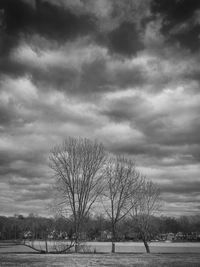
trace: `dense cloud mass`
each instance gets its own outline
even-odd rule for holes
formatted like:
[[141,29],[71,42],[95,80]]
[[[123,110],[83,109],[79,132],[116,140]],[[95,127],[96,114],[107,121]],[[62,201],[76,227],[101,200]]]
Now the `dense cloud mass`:
[[3,214],[23,213],[27,214],[31,212],[48,215],[47,206],[51,198],[51,186],[53,177],[48,165],[48,154],[51,148],[69,136],[81,136],[102,141],[109,152],[116,154],[122,153],[134,158],[140,170],[160,186],[162,199],[164,203],[162,213],[166,215],[195,214],[199,212],[200,139],[199,135],[200,123],[200,72],[199,68],[200,56],[200,0],[114,0],[17,0],[0,0],[0,159],[0,209]]

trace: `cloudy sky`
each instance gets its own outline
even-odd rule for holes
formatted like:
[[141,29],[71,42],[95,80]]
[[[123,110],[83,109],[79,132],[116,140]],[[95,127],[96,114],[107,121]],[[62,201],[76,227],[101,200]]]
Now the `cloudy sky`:
[[103,142],[107,150],[114,154],[123,153],[133,157],[141,171],[160,186],[163,203],[162,214],[173,216],[196,214],[200,212],[200,93],[200,48],[200,0],[23,0],[0,0],[0,213],[6,215],[17,213],[26,214],[33,212],[43,215],[49,214],[46,208],[51,198],[49,187],[52,181],[52,174],[48,166],[48,154],[51,148],[68,136],[86,137]]

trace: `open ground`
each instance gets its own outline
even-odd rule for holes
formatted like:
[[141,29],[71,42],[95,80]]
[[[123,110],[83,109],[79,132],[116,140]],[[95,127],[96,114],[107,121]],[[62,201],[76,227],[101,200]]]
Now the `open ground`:
[[72,267],[89,266],[87,267],[96,266],[100,266],[107,267],[111,266],[120,267],[139,266],[141,267],[146,266],[165,267],[163,266],[184,267],[196,267],[200,266],[200,248],[199,243],[190,244],[188,243],[162,243],[164,244],[156,243],[152,243],[151,248],[153,253],[149,254],[144,253],[142,249],[141,243],[117,243],[118,252],[114,254],[110,253],[111,244],[108,242],[91,242],[90,244],[91,252],[93,247],[99,248],[99,253],[82,253],[74,254],[76,253],[62,254],[39,254],[27,247],[4,242],[0,244],[0,267],[46,267],[57,266],[62,267],[67,266]]
[[119,267],[139,266],[141,267],[145,266],[158,267],[170,266],[177,267],[196,267],[200,266],[200,254],[151,254],[149,255],[141,253],[139,254],[118,254],[120,253],[112,254],[107,253],[105,254],[76,254],[74,254],[58,255],[49,254],[51,255],[31,254],[0,254],[0,267],[9,267],[13,266],[18,267],[50,267],[52,266],[67,267],[65,266],[74,267],[88,266],[87,267],[97,266],[110,267],[108,266]]

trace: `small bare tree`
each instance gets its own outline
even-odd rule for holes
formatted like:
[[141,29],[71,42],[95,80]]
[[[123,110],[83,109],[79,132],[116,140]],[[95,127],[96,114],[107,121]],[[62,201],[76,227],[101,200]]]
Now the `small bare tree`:
[[133,195],[139,188],[141,184],[140,174],[136,170],[135,165],[133,161],[121,156],[113,158],[108,161],[106,166],[104,175],[105,177],[105,182],[106,186],[104,192],[102,200],[103,205],[106,213],[111,222],[112,232],[112,252],[115,253],[115,244],[117,236],[117,224],[128,214],[132,207],[130,203],[131,198]]
[[50,166],[54,171],[56,178],[56,187],[60,200],[57,207],[63,212],[67,211],[67,216],[73,218],[75,247],[76,253],[78,248],[78,243],[81,227],[91,208],[99,196],[102,192],[103,188],[102,177],[103,179],[102,170],[102,166],[104,165],[106,156],[104,148],[102,144],[85,139],[67,138],[61,146],[57,146],[52,150],[49,158],[50,160]]
[[156,185],[153,182],[144,180],[140,189],[137,193],[137,196],[133,195],[132,199],[131,200],[132,204],[132,208],[130,213],[134,221],[136,228],[137,229],[144,244],[147,253],[150,253],[150,250],[148,242],[152,240],[153,237],[154,239],[155,233],[154,235],[153,216],[159,211],[160,205],[160,197],[159,199],[160,192]]

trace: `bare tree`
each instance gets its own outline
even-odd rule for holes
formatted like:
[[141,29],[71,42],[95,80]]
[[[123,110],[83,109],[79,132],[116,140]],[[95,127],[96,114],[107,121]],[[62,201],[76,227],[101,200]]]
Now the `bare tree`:
[[74,231],[75,249],[77,252],[77,246],[80,233],[81,227],[91,208],[103,190],[102,176],[102,166],[104,165],[106,156],[103,145],[86,139],[67,138],[61,146],[56,146],[51,152],[50,157],[50,166],[53,170],[57,179],[56,180],[56,186],[60,201],[58,202],[58,206],[62,212],[67,212],[67,216],[73,218]]
[[111,222],[112,232],[112,252],[115,253],[115,244],[117,236],[117,225],[129,212],[132,207],[130,204],[130,199],[139,188],[141,184],[140,174],[136,170],[135,165],[133,161],[121,156],[118,157],[113,158],[108,161],[106,166],[104,175],[105,175],[106,188],[103,195],[102,202],[106,213]]
[[154,239],[155,234],[153,222],[153,216],[159,211],[160,205],[159,190],[155,184],[153,182],[144,180],[140,189],[137,193],[137,196],[133,195],[133,197],[131,200],[132,204],[132,208],[130,213],[134,221],[136,228],[137,229],[144,244],[147,253],[150,253],[150,250],[148,242],[152,240],[153,237]]

